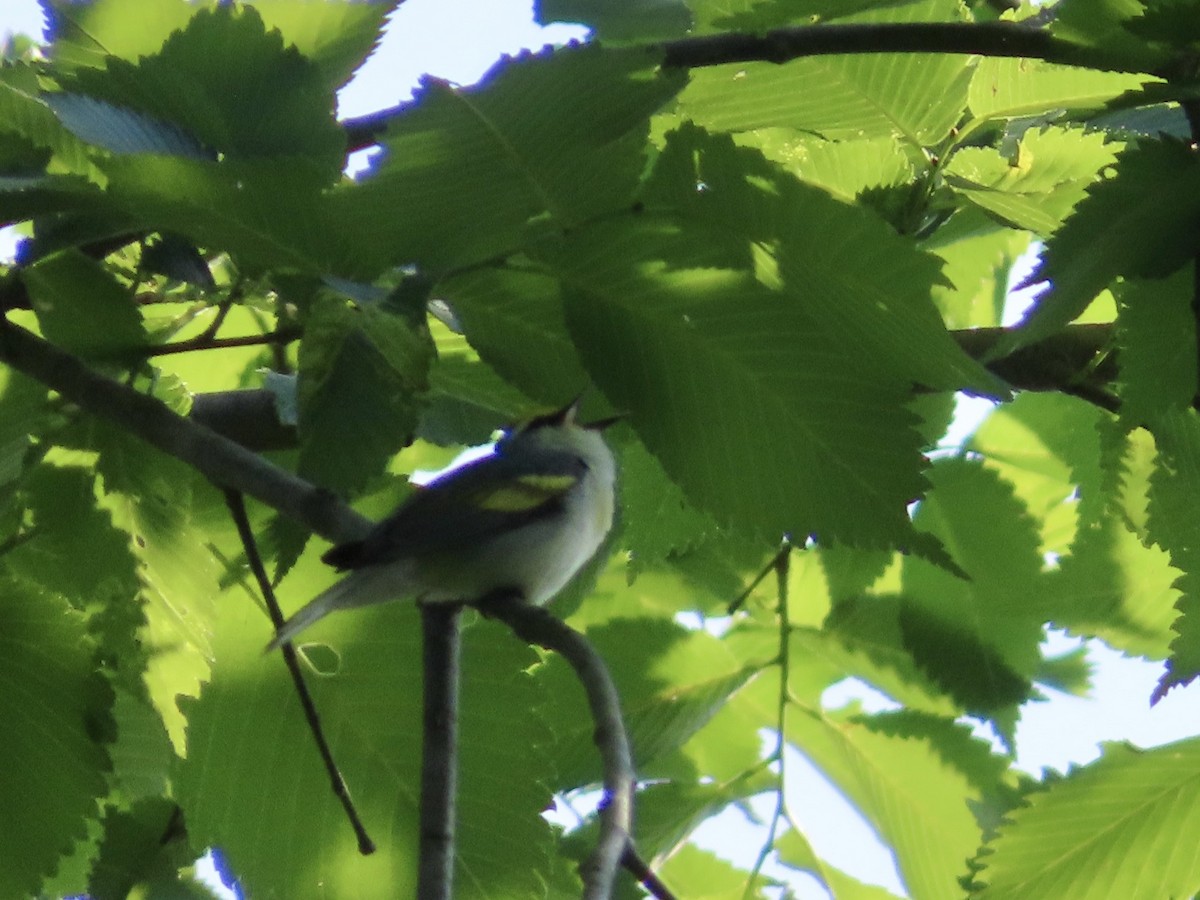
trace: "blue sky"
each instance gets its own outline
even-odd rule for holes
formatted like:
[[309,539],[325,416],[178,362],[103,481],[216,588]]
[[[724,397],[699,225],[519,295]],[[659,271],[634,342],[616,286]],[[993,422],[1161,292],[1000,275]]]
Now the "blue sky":
[[[477,80],[499,55],[583,36],[581,29],[564,26],[542,29],[533,22],[529,3],[521,0],[408,0],[395,15],[383,44],[340,98],[340,115],[353,116],[391,106],[406,99],[421,74],[428,73],[463,84]],[[1018,766],[1036,774],[1046,765],[1060,770],[1097,758],[1099,741],[1126,739],[1145,747],[1191,735],[1200,711],[1200,689],[1176,689],[1154,709],[1147,702],[1162,666],[1129,659],[1097,645],[1090,654],[1095,667],[1095,695],[1104,700],[1080,699],[1047,691],[1047,702],[1027,704],[1018,727]],[[875,840],[868,827],[799,756],[789,759],[789,803],[819,853],[833,864],[866,881],[901,891],[889,854]],[[701,843],[749,865],[758,850],[758,836],[736,812],[702,828]],[[0,35],[13,31],[40,34],[41,17],[35,0],[5,0],[0,7]],[[856,697],[876,709],[881,700],[854,685],[842,685],[826,698],[840,703]],[[826,893],[807,879],[796,879],[796,897],[823,898]],[[1078,642],[1061,635],[1051,635],[1050,648],[1055,654],[1073,648]]]

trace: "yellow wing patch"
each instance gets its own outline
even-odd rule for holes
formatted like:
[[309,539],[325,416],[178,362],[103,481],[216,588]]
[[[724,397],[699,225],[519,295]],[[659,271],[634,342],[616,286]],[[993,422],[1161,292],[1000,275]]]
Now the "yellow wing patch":
[[563,495],[577,482],[576,477],[571,475],[525,475],[512,480],[479,498],[478,507],[484,510],[515,513],[529,511]]

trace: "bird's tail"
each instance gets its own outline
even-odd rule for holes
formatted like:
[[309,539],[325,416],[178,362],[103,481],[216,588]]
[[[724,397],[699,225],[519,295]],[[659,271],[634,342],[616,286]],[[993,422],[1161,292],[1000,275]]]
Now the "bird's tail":
[[340,609],[372,604],[402,598],[405,594],[405,580],[399,567],[376,566],[356,570],[329,587],[304,606],[282,625],[266,648],[267,654],[277,649],[285,642],[293,640],[298,634],[331,612]]

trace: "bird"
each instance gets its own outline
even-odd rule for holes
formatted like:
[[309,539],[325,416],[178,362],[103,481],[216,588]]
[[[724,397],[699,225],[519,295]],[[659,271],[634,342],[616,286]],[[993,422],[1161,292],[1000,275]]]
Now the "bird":
[[336,545],[322,556],[323,562],[349,574],[310,601],[278,628],[266,651],[276,649],[331,612],[403,599],[430,602],[478,603],[503,595],[539,606],[548,603],[597,552],[614,524],[616,462],[601,433],[622,415],[582,424],[577,420],[582,395],[557,411],[534,417],[502,432],[491,453],[443,474],[415,491],[389,516],[376,524],[363,538]]

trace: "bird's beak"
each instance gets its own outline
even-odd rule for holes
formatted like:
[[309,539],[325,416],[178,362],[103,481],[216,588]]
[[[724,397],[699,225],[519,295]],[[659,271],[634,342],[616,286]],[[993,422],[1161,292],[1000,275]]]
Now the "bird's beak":
[[575,397],[573,401],[553,416],[561,425],[578,425],[589,430],[601,431],[627,417],[627,413],[619,413],[593,422],[583,423],[578,423],[578,414],[584,398],[586,390]]
[[614,424],[628,418],[628,413],[621,412],[608,417],[585,424],[583,427],[589,430],[602,431]]

